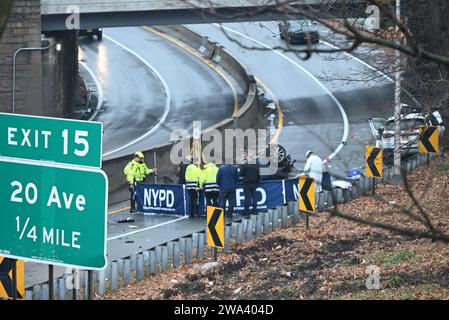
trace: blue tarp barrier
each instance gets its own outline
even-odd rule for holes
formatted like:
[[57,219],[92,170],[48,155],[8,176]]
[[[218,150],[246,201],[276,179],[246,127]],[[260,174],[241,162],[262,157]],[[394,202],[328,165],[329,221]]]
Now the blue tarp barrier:
[[184,185],[154,184],[142,184],[138,183],[136,188],[137,196],[137,208],[139,212],[163,214],[172,214],[185,215],[188,207],[188,201],[185,190]]

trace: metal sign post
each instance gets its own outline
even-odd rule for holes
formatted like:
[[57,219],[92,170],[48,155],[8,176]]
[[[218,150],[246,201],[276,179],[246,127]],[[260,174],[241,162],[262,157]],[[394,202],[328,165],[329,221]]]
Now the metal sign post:
[[49,273],[49,300],[53,300],[54,293],[53,291],[54,273],[54,266],[50,264],[48,267]]
[[88,272],[88,289],[87,287],[88,293],[88,300],[92,300],[92,291],[93,277],[93,273],[90,269]]
[[212,252],[214,260],[214,262],[217,262],[218,260],[218,251],[216,247],[212,247]]
[[73,269],[72,272],[72,300],[76,301],[77,299],[77,295],[78,275],[76,269]]

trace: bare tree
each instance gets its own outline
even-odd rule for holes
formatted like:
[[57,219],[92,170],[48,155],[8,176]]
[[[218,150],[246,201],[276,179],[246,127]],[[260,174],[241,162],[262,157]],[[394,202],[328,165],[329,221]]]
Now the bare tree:
[[14,0],[2,0],[0,3],[0,39],[1,39],[9,17],[13,1]]
[[[376,50],[382,49],[385,53],[384,63],[387,67],[382,72],[389,74],[400,70],[404,71],[405,88],[428,110],[438,110],[442,113],[445,123],[449,123],[449,5],[447,0],[428,1],[424,0],[403,1],[403,19],[398,20],[392,1],[382,0],[367,0],[368,4],[377,6],[383,26],[375,30],[364,27],[363,21],[352,19],[352,4],[349,0],[321,1],[316,5],[305,5],[306,1],[296,0],[267,0],[266,5],[245,13],[236,11],[234,15],[220,16],[222,20],[231,21],[235,18],[242,21],[242,15],[255,15],[269,14],[280,16],[285,20],[304,18],[313,20],[328,28],[334,36],[333,47],[316,46],[309,42],[306,46],[299,47],[290,45],[287,37],[286,45],[272,48],[294,53],[301,59],[308,59],[314,54],[331,54],[342,52],[356,54],[361,45]],[[414,193],[404,173],[404,188],[412,203],[409,209],[393,206],[392,210],[396,210],[419,225],[415,228],[387,223],[342,212],[335,206],[329,211],[332,217],[337,217],[410,236],[449,243],[449,235],[446,230],[440,230],[420,203],[420,199]],[[229,40],[248,50],[268,50],[257,46],[251,47],[245,44],[222,27],[222,31]],[[399,66],[394,59],[395,52],[400,52],[405,58]],[[218,15],[215,10],[210,10],[207,14]],[[448,132],[446,131],[445,143],[449,142]],[[386,201],[386,199],[376,199]]]

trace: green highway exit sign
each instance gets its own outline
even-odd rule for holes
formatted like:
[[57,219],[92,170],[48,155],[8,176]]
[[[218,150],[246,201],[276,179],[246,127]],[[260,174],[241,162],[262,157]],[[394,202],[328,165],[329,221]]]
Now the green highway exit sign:
[[19,160],[0,157],[0,256],[44,263],[78,268],[93,269],[103,269],[106,265],[106,239],[107,199],[108,181],[106,175],[99,169],[25,160]]
[[43,117],[0,113],[0,156],[43,161],[49,161],[84,166],[101,167],[102,151],[102,136],[103,132],[102,123],[95,122]]

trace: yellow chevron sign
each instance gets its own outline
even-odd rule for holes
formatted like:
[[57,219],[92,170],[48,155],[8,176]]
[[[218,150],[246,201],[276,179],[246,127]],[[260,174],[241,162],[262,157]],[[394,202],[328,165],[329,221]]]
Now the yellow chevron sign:
[[383,152],[382,148],[367,145],[366,147],[366,151],[365,155],[366,163],[365,175],[368,177],[377,178],[382,178],[383,170]]
[[439,153],[439,131],[438,127],[434,126],[430,126],[426,127],[423,127],[419,128],[419,136],[420,138],[418,144],[420,154],[421,153]]
[[304,176],[299,176],[299,197],[298,202],[299,206],[299,210],[303,212],[313,213],[316,211],[315,206],[316,208],[315,191],[315,183],[314,179]]
[[0,257],[0,298],[13,298],[13,264],[16,263],[17,299],[25,299],[25,285],[24,260],[14,260],[2,257]]

